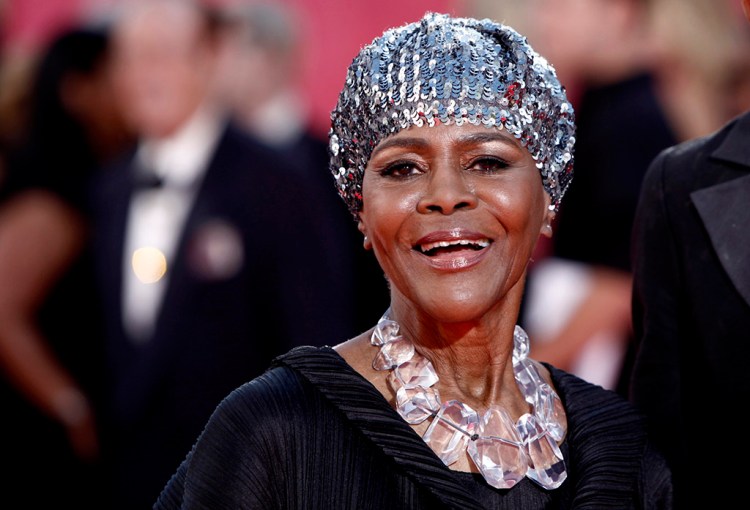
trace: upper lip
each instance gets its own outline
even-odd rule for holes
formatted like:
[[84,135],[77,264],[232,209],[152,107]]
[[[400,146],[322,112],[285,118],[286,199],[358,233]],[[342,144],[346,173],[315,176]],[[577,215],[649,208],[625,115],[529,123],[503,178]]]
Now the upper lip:
[[413,248],[424,253],[436,248],[460,245],[486,247],[492,242],[492,239],[488,236],[479,232],[457,229],[434,231],[422,237],[414,244]]

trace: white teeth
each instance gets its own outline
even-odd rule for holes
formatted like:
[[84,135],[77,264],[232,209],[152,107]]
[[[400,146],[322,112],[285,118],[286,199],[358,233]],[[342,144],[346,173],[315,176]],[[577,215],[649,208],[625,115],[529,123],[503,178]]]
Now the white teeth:
[[443,241],[431,243],[420,245],[420,249],[423,253],[438,248],[442,248],[460,245],[474,245],[483,248],[487,247],[490,243],[489,239],[474,240],[456,239],[458,240],[447,241]]

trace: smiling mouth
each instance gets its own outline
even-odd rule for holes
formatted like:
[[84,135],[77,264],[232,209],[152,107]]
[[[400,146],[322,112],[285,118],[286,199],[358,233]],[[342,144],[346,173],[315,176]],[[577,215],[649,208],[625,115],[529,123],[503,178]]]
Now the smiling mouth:
[[462,240],[442,241],[438,242],[421,244],[414,247],[414,249],[430,257],[432,257],[444,253],[448,253],[468,250],[475,251],[479,251],[489,246],[491,242],[489,239],[471,240]]

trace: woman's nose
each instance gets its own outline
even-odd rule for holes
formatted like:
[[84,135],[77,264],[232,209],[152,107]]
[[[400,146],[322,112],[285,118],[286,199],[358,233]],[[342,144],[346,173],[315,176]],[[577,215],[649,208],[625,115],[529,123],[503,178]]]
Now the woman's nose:
[[474,208],[477,204],[477,198],[473,188],[459,167],[454,163],[433,168],[426,182],[426,188],[418,204],[418,211],[423,213],[436,212],[443,214],[451,214],[457,210]]

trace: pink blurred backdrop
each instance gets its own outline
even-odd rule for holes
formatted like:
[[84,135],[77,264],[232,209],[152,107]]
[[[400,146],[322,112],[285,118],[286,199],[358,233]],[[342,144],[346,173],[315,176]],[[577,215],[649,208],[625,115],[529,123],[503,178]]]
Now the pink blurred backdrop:
[[[465,2],[461,0],[380,0],[371,2],[346,0],[283,0],[284,3],[297,10],[302,34],[306,42],[300,77],[304,93],[310,104],[312,126],[320,134],[327,132],[329,120],[328,116],[335,103],[338,92],[342,86],[346,68],[357,51],[385,29],[418,19],[428,10],[461,15],[465,13]],[[2,48],[4,55],[33,55],[55,31],[82,17],[99,15],[109,7],[116,4],[116,0],[0,0],[3,17]],[[214,2],[237,1],[233,0],[214,0]]]

